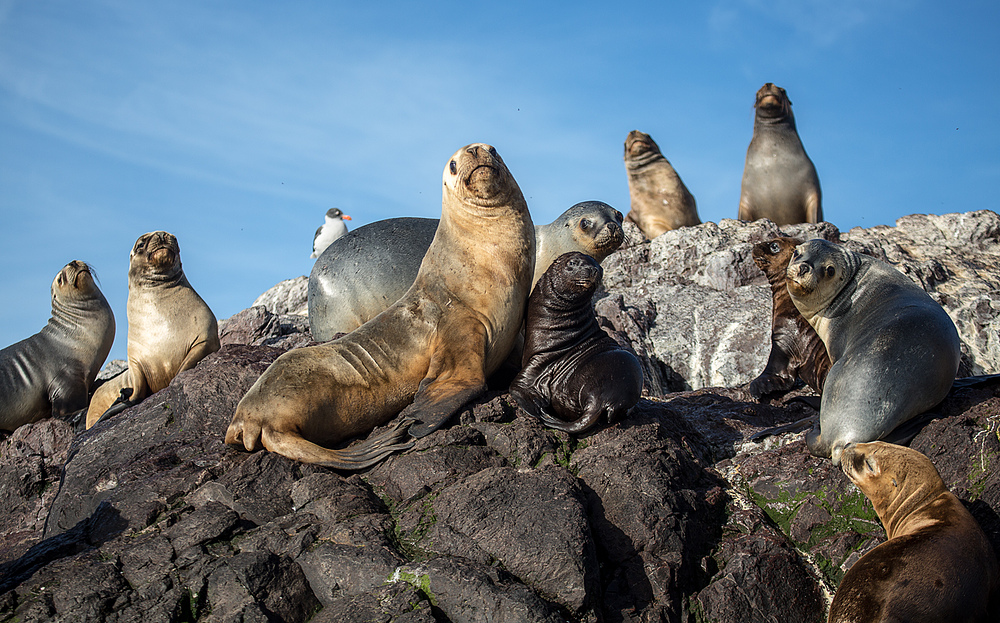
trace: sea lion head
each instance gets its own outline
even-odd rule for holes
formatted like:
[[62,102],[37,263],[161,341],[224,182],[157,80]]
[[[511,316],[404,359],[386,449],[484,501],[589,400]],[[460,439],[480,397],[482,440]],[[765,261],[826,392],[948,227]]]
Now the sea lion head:
[[840,452],[840,468],[871,502],[891,539],[899,522],[909,516],[913,511],[944,492],[946,488],[937,470],[928,457],[913,449],[880,441],[848,444]]
[[637,130],[632,130],[627,137],[624,146],[624,159],[627,168],[639,168],[659,158],[662,158],[662,153],[656,142],[647,134]]
[[52,282],[51,291],[52,299],[54,305],[57,301],[75,300],[92,297],[98,289],[94,279],[92,268],[84,262],[77,260],[73,260],[61,269]]
[[857,268],[857,264],[850,252],[838,245],[822,239],[813,239],[798,245],[792,253],[786,272],[788,290],[796,306],[807,318],[812,314],[807,314],[806,309],[815,313],[825,308],[840,292],[853,276]]
[[755,103],[756,116],[759,120],[767,122],[779,122],[792,115],[791,102],[785,90],[771,83],[766,83],[757,91]]
[[550,296],[568,306],[578,306],[582,301],[591,299],[603,277],[603,271],[600,265],[592,256],[579,252],[570,252],[561,255],[554,261],[546,271],[542,279],[547,281],[546,291]]
[[804,241],[788,237],[778,237],[769,241],[759,242],[752,247],[751,255],[754,262],[765,274],[770,282],[775,275],[784,279],[788,264],[796,246]]
[[584,250],[599,263],[620,246],[624,239],[623,222],[623,214],[606,203],[598,201],[586,201],[574,205],[560,217],[563,227],[570,229],[570,235],[579,247]]
[[176,237],[167,232],[157,231],[144,234],[138,238],[130,255],[130,267],[129,274],[130,280],[134,278],[143,278],[158,281],[173,279],[182,272],[178,243]]
[[523,204],[523,198],[515,180],[494,147],[483,143],[474,143],[460,149],[454,153],[444,168],[443,179],[445,203],[450,195],[465,203],[485,207],[513,204],[516,198]]

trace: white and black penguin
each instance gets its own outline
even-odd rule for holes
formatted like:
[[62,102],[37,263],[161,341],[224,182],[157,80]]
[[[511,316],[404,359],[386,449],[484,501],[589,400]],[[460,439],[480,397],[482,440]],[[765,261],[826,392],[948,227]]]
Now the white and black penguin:
[[339,238],[347,233],[347,227],[344,220],[352,220],[350,216],[345,214],[339,208],[332,208],[326,212],[324,224],[317,229],[314,236],[313,247],[313,251],[310,257],[314,259],[318,258],[329,245]]

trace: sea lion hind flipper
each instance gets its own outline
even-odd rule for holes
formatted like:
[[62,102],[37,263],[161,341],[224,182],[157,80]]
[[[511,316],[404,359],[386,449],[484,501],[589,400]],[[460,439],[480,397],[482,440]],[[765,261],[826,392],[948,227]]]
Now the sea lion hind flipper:
[[525,386],[515,382],[510,386],[509,393],[520,409],[529,415],[538,419],[542,419],[542,413],[550,407],[551,403],[529,386]]
[[267,450],[301,462],[312,463],[336,469],[352,471],[366,468],[376,464],[389,455],[412,447],[413,442],[399,443],[407,434],[408,420],[404,420],[392,428],[351,447],[342,449],[328,449],[311,442],[294,433],[264,428],[261,434],[262,443]]

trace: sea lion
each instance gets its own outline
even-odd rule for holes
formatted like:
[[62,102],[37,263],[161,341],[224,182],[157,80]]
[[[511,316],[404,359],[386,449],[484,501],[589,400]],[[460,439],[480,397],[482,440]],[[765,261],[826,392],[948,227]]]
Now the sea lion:
[[751,253],[753,261],[765,273],[772,291],[772,315],[771,350],[763,372],[749,384],[748,391],[757,399],[768,393],[790,389],[797,378],[801,378],[805,383],[818,393],[822,393],[823,385],[831,364],[825,346],[817,333],[792,303],[786,284],[787,266],[796,246],[801,244],[802,240],[786,237],[778,237],[768,241],[757,243]]
[[636,224],[647,238],[652,239],[667,231],[700,224],[695,199],[670,163],[662,154],[657,144],[649,135],[634,129],[628,134],[624,146],[624,161],[628,179],[631,207],[626,219]]
[[510,386],[510,393],[521,408],[550,427],[572,433],[584,432],[594,426],[603,414],[609,422],[617,421],[639,401],[643,384],[642,366],[634,354],[622,349],[598,324],[591,301],[603,275],[602,267],[590,256],[577,252],[560,255],[544,273],[529,298],[525,324],[525,341],[521,370]]
[[[262,447],[293,459],[344,469],[362,469],[401,447],[410,419],[417,421],[408,430],[415,437],[425,436],[442,425],[456,410],[485,390],[487,376],[500,366],[518,338],[535,260],[533,226],[522,192],[493,146],[477,143],[458,149],[443,169],[442,218],[412,286],[401,299],[355,331],[325,344],[288,351],[271,364],[239,403],[226,434],[226,443],[243,445],[249,452]],[[325,447],[365,433],[399,415],[402,420],[392,430],[344,451]]]
[[39,333],[0,350],[0,430],[11,432],[20,426],[48,417],[64,417],[86,408],[90,389],[111,349],[115,333],[115,321],[111,307],[94,281],[91,268],[82,261],[74,260],[61,269],[51,284],[52,317]]
[[352,220],[350,216],[345,214],[339,208],[331,208],[326,213],[324,219],[324,224],[319,227],[314,234],[313,249],[310,258],[317,259],[330,244],[344,235],[349,231],[344,221]]
[[870,500],[886,531],[887,540],[865,554],[845,573],[831,605],[828,623],[851,623],[893,621],[917,623],[985,623],[988,619],[989,600],[996,590],[1000,574],[993,548],[979,525],[957,497],[948,490],[931,460],[916,450],[883,442],[849,444],[843,451],[841,467],[845,474]]
[[767,82],[756,94],[754,131],[747,153],[741,187],[738,219],[750,221],[766,217],[779,225],[807,222],[816,223],[823,220],[819,179],[814,166],[804,149],[797,131],[790,101],[785,90]]
[[819,425],[806,437],[810,452],[839,462],[842,449],[849,443],[880,440],[903,423],[938,404],[947,394],[957,373],[960,357],[960,341],[954,324],[943,308],[915,283],[888,264],[819,238],[798,245],[787,268],[787,288],[795,306],[813,327],[825,345],[832,364],[823,387]]
[[[394,218],[372,223],[354,230],[335,242],[314,264],[308,282],[308,312],[312,336],[319,341],[328,341],[340,333],[349,333],[397,301],[413,283],[422,259],[434,237],[439,220],[420,218]],[[552,222],[535,228],[535,269],[532,287],[556,257],[568,251],[581,251],[601,261],[620,246],[624,238],[622,213],[605,203],[596,201],[586,201],[574,205]]]
[[127,344],[128,369],[99,387],[91,401],[87,414],[87,428],[93,426],[114,403],[118,402],[115,412],[138,403],[146,397],[166,387],[177,374],[194,367],[202,358],[220,349],[217,321],[211,310],[189,283],[183,271],[177,238],[168,232],[157,231],[144,234],[138,238],[131,252],[128,278],[127,317],[128,321]]

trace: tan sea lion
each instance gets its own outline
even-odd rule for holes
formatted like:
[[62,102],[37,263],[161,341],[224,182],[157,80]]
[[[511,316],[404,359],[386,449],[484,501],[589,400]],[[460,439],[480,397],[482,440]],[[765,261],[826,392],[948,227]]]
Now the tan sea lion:
[[[402,217],[373,222],[354,230],[332,243],[328,251],[319,258],[310,272],[308,290],[309,320],[313,339],[326,342],[341,333],[353,331],[397,301],[413,284],[421,262],[434,237],[438,224],[438,219]],[[622,214],[610,205],[599,201],[584,201],[571,207],[550,223],[535,227],[535,273],[532,280],[532,287],[555,258],[566,252],[579,251],[592,256],[600,262],[618,248],[624,239]]]
[[[288,351],[276,360],[241,399],[226,434],[226,443],[243,445],[250,452],[262,447],[293,459],[344,469],[361,469],[402,448],[409,418],[418,422],[409,428],[411,436],[425,436],[440,426],[459,408],[485,390],[487,376],[500,366],[518,338],[532,275],[534,258],[534,230],[522,192],[494,147],[479,142],[456,151],[443,170],[442,218],[412,286],[399,301],[353,332],[325,344]],[[403,421],[387,433],[367,440],[355,448],[337,451],[326,447],[366,433],[399,415]]]
[[603,274],[601,266],[589,256],[576,251],[559,256],[544,273],[529,297],[525,326],[525,341],[521,370],[510,385],[510,394],[522,409],[552,428],[576,434],[590,430],[603,415],[610,424],[619,420],[639,401],[643,385],[642,367],[635,355],[623,349],[598,325],[592,301]]
[[819,427],[806,436],[811,454],[831,458],[836,465],[846,444],[883,439],[897,427],[938,404],[950,390],[960,361],[960,344],[956,327],[944,309],[916,284],[889,264],[819,238],[797,246],[787,269],[787,288],[794,304],[823,340],[832,364],[826,378],[821,399]]
[[670,163],[662,154],[657,144],[649,135],[634,129],[628,134],[624,147],[624,159],[631,201],[631,208],[625,219],[636,224],[647,238],[652,239],[665,232],[685,226],[693,226],[701,223],[694,198]]
[[[128,332],[127,351],[128,369],[99,387],[91,401],[87,415],[87,428],[91,427],[119,398],[128,398],[116,405],[116,410],[136,404],[148,396],[166,387],[177,374],[193,367],[202,359],[220,348],[217,321],[209,307],[190,285],[183,271],[177,239],[170,233],[159,231],[140,235],[131,252],[127,306]],[[123,397],[122,389],[129,395]]]
[[997,589],[1000,573],[993,548],[978,524],[959,499],[946,488],[937,470],[928,458],[916,450],[883,442],[849,444],[843,451],[841,468],[848,477],[870,500],[886,531],[887,540],[861,557],[843,577],[831,606],[828,623],[906,622],[913,623],[987,623],[990,598]]
[[815,223],[823,220],[819,179],[814,166],[803,147],[797,131],[790,101],[785,90],[767,82],[756,94],[754,131],[747,153],[742,181],[738,215],[739,220],[751,221],[766,217],[779,225],[808,222]]
[[90,267],[82,261],[74,260],[61,269],[51,284],[52,316],[40,332],[0,351],[0,430],[12,431],[20,426],[48,417],[62,418],[86,408],[90,389],[112,347],[115,333],[115,320],[110,306],[95,282]]
[[796,378],[800,378],[820,395],[831,364],[825,346],[817,333],[793,304],[787,288],[787,267],[795,248],[803,241],[786,236],[755,244],[751,253],[753,261],[766,275],[772,291],[772,315],[771,348],[768,360],[762,373],[749,384],[748,391],[757,399],[768,393],[790,389],[794,385]]

